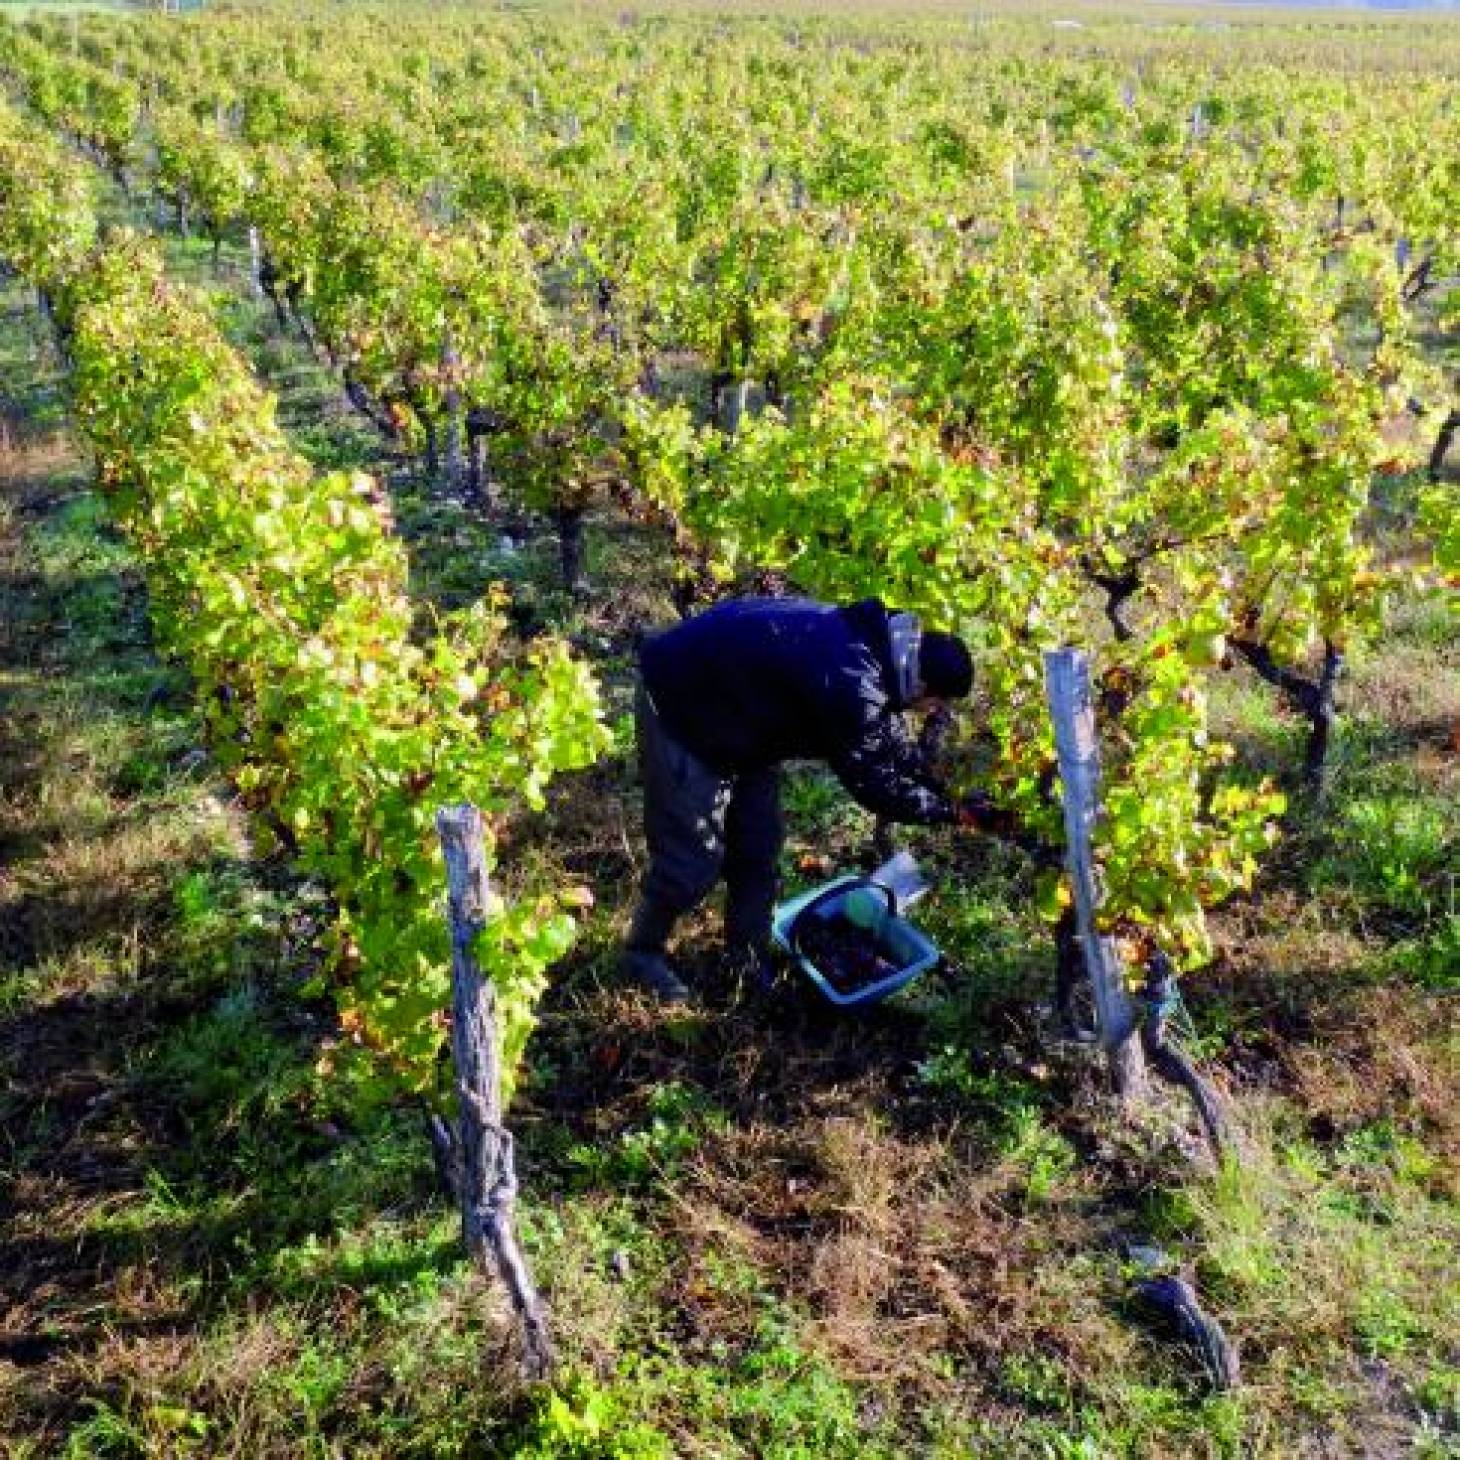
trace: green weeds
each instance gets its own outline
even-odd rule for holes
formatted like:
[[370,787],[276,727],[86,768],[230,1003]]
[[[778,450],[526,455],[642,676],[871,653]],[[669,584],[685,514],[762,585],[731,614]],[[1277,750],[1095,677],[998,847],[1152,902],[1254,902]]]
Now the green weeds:
[[578,1376],[542,1396],[536,1403],[531,1420],[515,1438],[513,1452],[522,1460],[666,1460],[674,1453],[666,1436],[628,1417],[622,1396],[601,1387],[585,1376]]
[[1354,796],[1335,808],[1327,822],[1326,850],[1313,867],[1310,883],[1319,894],[1341,889],[1376,910],[1416,924],[1453,911],[1457,875],[1455,855],[1460,846],[1460,810],[1423,798],[1420,786],[1410,783]]
[[1455,1333],[1460,1332],[1460,1295],[1447,1275],[1460,1232],[1455,1206],[1433,1192],[1434,1160],[1420,1143],[1387,1120],[1353,1130],[1327,1149],[1270,1126],[1263,1142],[1247,1148],[1242,1165],[1229,1164],[1212,1181],[1187,1188],[1188,1237],[1206,1289],[1216,1298],[1226,1324],[1269,1359],[1307,1408],[1350,1408],[1358,1397],[1330,1377],[1347,1351],[1385,1362],[1400,1381],[1422,1388],[1453,1365]]
[[708,1132],[724,1128],[727,1120],[701,1093],[675,1082],[659,1084],[650,1093],[643,1123],[621,1132],[612,1141],[574,1145],[567,1153],[568,1167],[580,1185],[623,1191],[637,1191],[672,1182]]

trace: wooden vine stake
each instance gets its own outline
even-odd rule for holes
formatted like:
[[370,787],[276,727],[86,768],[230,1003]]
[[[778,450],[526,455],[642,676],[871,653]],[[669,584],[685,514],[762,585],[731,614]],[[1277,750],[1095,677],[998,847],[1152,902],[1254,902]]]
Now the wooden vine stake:
[[474,939],[486,921],[489,889],[481,812],[470,803],[439,809],[436,819],[448,876],[453,998],[452,1042],[459,1107],[458,1151],[464,1242],[473,1261],[486,1273],[496,1272],[504,1284],[522,1329],[525,1373],[531,1381],[546,1380],[554,1364],[546,1310],[516,1236],[514,1213],[517,1184],[513,1139],[502,1122],[500,1044],[492,984],[482,976],[473,951]]
[[1129,1102],[1143,1097],[1146,1087],[1145,1060],[1137,1035],[1138,1021],[1113,938],[1098,933],[1097,914],[1101,899],[1092,846],[1093,829],[1099,814],[1099,755],[1088,658],[1076,649],[1060,649],[1045,654],[1046,688],[1054,729],[1063,793],[1068,869],[1072,885],[1079,939],[1092,989],[1098,1037],[1108,1059],[1118,1094]]
[[466,425],[460,382],[461,361],[459,352],[449,331],[442,342],[441,364],[444,387],[444,481],[449,492],[460,493],[466,484],[467,473],[465,459]]
[[249,285],[251,297],[256,300],[262,300],[266,297],[262,279],[263,267],[263,253],[260,231],[256,225],[250,224],[247,231],[249,254]]

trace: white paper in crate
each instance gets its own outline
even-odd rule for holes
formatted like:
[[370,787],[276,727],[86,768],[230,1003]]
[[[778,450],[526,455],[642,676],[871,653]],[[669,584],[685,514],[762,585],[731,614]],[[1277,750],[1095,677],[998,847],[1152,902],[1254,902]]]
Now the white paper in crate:
[[893,896],[895,913],[900,916],[931,889],[931,885],[924,876],[912,855],[905,850],[900,851],[870,874],[870,880],[887,889]]

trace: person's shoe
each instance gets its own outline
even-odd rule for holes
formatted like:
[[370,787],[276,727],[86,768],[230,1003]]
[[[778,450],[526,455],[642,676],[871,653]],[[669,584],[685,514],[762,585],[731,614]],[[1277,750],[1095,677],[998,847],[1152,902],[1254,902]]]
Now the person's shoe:
[[689,1002],[690,991],[661,954],[630,949],[625,952],[621,967],[626,976],[666,1003],[678,1004]]

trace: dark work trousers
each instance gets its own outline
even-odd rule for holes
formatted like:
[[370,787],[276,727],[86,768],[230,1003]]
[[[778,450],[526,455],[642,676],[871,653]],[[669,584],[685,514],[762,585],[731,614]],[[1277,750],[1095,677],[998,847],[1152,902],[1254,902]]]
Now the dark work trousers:
[[727,947],[767,949],[777,888],[777,865],[783,838],[779,771],[775,766],[726,778],[702,762],[667,731],[641,683],[636,700],[638,752],[644,799],[644,823],[650,863],[642,885],[642,900],[629,945],[644,952],[661,952],[674,920],[702,903],[723,875],[727,886],[725,933]]

